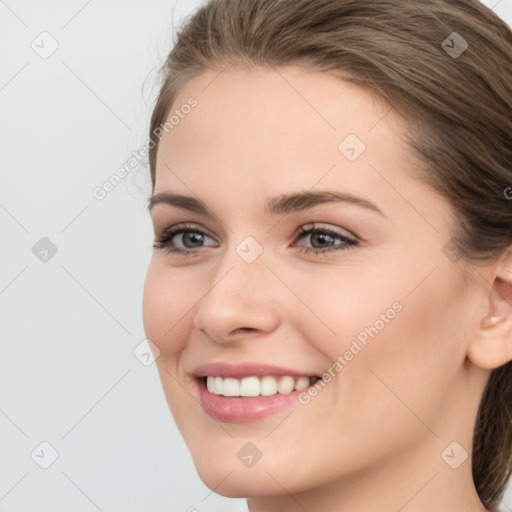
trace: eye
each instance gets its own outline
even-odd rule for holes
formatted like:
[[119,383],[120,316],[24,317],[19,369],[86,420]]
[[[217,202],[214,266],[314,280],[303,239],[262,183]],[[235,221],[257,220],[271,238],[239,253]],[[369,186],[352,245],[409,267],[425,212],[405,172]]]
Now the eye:
[[[183,255],[191,255],[200,252],[199,250],[203,247],[211,246],[216,247],[216,242],[198,226],[191,224],[181,224],[170,228],[163,231],[161,235],[155,238],[153,247],[157,249],[164,249],[171,253]],[[352,248],[358,244],[357,240],[335,230],[329,228],[317,227],[314,225],[308,228],[301,227],[293,245],[296,246],[298,241],[309,239],[312,247],[298,246],[305,253],[323,254],[338,250],[345,250]],[[208,239],[214,243],[207,244]]]
[[[164,249],[169,252],[187,255],[197,253],[199,248],[203,247],[206,239],[214,240],[197,226],[193,225],[181,224],[165,230],[161,235],[155,238],[153,247],[157,249]],[[216,246],[216,243],[210,245]]]
[[[308,228],[301,227],[298,234],[297,240],[303,240],[309,238],[313,247],[302,247],[303,252],[307,254],[311,252],[315,254],[323,254],[338,250],[346,250],[355,247],[359,242],[355,239],[349,237],[342,233],[329,228],[317,227],[313,226]],[[336,243],[337,239],[340,243]]]

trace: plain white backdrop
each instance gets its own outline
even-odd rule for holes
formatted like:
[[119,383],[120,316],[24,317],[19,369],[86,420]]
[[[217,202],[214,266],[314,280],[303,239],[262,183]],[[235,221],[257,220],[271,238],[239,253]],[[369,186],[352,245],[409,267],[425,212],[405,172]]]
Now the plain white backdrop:
[[[146,142],[149,118],[158,87],[158,70],[171,46],[173,29],[202,2],[194,0],[111,1],[83,0],[40,2],[33,0],[0,0],[0,216],[1,234],[0,319],[0,512],[132,512],[183,511],[212,512],[247,511],[245,500],[220,497],[203,485],[168,410],[155,366],[146,366],[142,312],[142,290],[152,243],[152,228],[144,205],[150,186],[147,164],[139,165],[100,201],[92,194]],[[512,0],[484,1],[508,22],[512,22]],[[508,492],[502,510],[512,511],[512,491]]]

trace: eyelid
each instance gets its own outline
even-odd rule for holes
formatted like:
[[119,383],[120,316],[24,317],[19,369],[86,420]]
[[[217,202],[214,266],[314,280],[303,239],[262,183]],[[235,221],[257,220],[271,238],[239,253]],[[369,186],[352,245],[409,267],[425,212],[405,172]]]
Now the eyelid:
[[306,224],[300,226],[297,231],[296,236],[315,230],[324,231],[330,232],[336,235],[352,239],[354,241],[358,241],[362,240],[361,238],[351,231],[345,228],[339,227],[334,227],[327,223],[315,222],[310,223]]
[[[197,248],[176,248],[173,250],[169,249],[170,242],[174,237],[189,232],[198,232],[213,240],[218,245],[216,238],[209,234],[207,229],[198,224],[187,222],[180,223],[175,224],[162,230],[160,234],[155,233],[154,242],[154,247],[163,248],[167,248],[170,252],[181,253],[191,253],[198,250]],[[205,247],[213,247],[207,245]]]
[[209,237],[215,240],[215,237],[212,236],[206,228],[199,224],[188,222],[184,222],[180,223],[177,223],[163,229],[159,235],[155,233],[155,236],[163,237],[166,233],[180,231],[178,230],[183,230],[198,231],[203,233]]
[[292,247],[296,247],[298,243],[316,233],[322,233],[326,234],[332,238],[338,239],[341,243],[321,248],[303,246],[299,246],[301,250],[304,254],[308,254],[312,252],[317,256],[329,256],[333,253],[349,250],[360,246],[360,241],[357,236],[345,235],[336,229],[313,225],[315,227],[308,227],[300,226],[298,234],[291,246]]

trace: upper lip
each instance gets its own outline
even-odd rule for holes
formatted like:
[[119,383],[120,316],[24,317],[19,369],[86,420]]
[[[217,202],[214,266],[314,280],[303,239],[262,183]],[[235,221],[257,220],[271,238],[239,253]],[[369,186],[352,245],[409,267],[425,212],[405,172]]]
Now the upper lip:
[[196,377],[215,376],[237,378],[241,378],[251,376],[263,376],[267,375],[278,376],[294,376],[298,377],[305,376],[319,376],[314,373],[306,371],[302,371],[261,363],[254,363],[248,362],[235,364],[226,362],[212,362],[197,366],[192,372]]

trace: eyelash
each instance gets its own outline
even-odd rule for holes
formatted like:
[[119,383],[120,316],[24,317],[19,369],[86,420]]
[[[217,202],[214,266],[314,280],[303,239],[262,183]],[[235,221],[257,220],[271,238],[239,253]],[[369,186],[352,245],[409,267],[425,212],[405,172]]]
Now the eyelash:
[[[320,233],[326,234],[331,237],[338,239],[344,243],[321,249],[310,247],[302,247],[301,249],[306,255],[312,252],[316,255],[330,253],[335,251],[352,249],[359,244],[359,242],[329,228],[321,228],[317,227],[313,226],[308,228],[301,227],[293,244],[309,235]],[[155,237],[153,248],[158,249],[164,249],[168,252],[173,254],[187,256],[195,254],[201,249],[184,249],[171,246],[171,242],[174,237],[181,234],[190,233],[198,233],[206,236],[210,238],[209,235],[200,229],[192,226],[182,227],[176,226],[165,230],[160,237]]]

